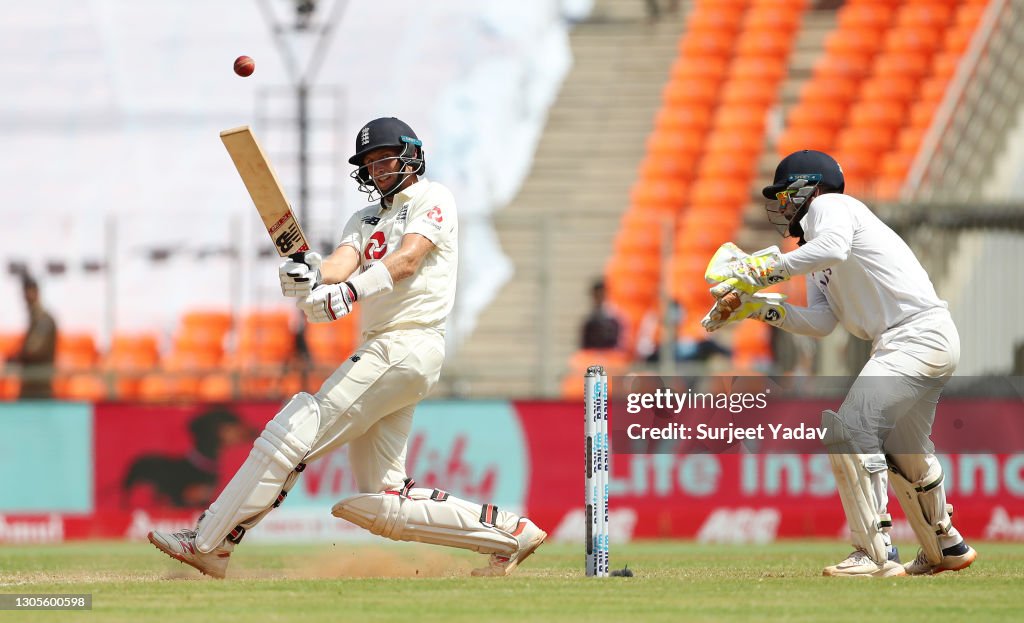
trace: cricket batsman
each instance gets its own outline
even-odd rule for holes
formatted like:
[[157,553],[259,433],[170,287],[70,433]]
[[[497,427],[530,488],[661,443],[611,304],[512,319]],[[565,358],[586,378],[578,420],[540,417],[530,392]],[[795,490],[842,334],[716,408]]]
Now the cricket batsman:
[[[783,254],[774,246],[749,256],[728,242],[713,257],[706,275],[716,302],[702,323],[709,332],[743,318],[754,318],[793,333],[819,337],[830,334],[838,323],[858,338],[873,341],[872,353],[838,411],[824,410],[821,423],[828,431],[824,439],[855,549],[846,559],[823,570],[825,576],[875,576],[923,575],[968,568],[977,555],[952,524],[952,506],[946,503],[942,469],[929,439],[939,396],[958,364],[960,349],[959,336],[945,302],[939,299],[928,275],[908,245],[856,198],[843,194],[845,183],[841,166],[826,153],[804,149],[786,156],[778,165],[772,185],[763,188],[769,219],[782,235],[798,238],[799,249]],[[889,480],[921,546],[916,559],[903,566],[890,538],[891,518],[887,511]],[[781,295],[759,293],[762,289],[804,274],[809,306],[800,308],[786,303]]]
[[348,161],[357,168],[351,175],[373,203],[352,216],[335,251],[324,259],[312,252],[300,263],[288,260],[279,267],[283,295],[294,298],[309,322],[322,323],[340,319],[360,304],[364,342],[326,381],[316,394],[301,392],[292,397],[264,429],[245,462],[193,528],[171,533],[149,532],[149,540],[160,550],[212,577],[223,578],[233,549],[262,518],[284,501],[307,464],[346,444],[360,493],[336,503],[331,513],[383,537],[457,547],[489,555],[488,565],[473,571],[473,575],[506,576],[535,551],[548,535],[528,519],[499,509],[495,505],[467,502],[439,489],[417,488],[405,469],[406,447],[415,408],[437,384],[445,353],[444,326],[454,302],[458,256],[458,219],[454,197],[445,186],[425,179],[425,150],[411,127],[396,118],[378,118],[362,127],[356,137],[356,153]]

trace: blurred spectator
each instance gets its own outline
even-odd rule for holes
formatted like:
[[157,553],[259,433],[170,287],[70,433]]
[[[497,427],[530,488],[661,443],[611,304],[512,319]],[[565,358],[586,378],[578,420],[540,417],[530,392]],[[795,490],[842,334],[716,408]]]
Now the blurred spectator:
[[661,17],[663,10],[662,4],[664,4],[664,11],[669,14],[675,14],[678,10],[679,4],[679,0],[645,0],[648,18],[653,23],[657,21]]
[[[664,336],[675,345],[671,350],[673,360],[679,362],[706,362],[716,355],[732,357],[731,350],[722,346],[703,330],[703,328],[691,335],[682,334]],[[663,340],[661,333],[664,320],[652,311],[645,316],[638,332],[636,353],[638,358],[650,363],[657,363],[660,359],[661,348]],[[670,329],[682,326],[686,311],[675,301],[669,301],[667,324]]]
[[[219,459],[223,450],[235,444],[247,442],[252,432],[235,414],[224,407],[214,407],[188,422],[194,446],[185,456],[170,456],[151,454],[141,456],[134,460],[127,470],[122,482],[123,497],[131,504],[150,503],[158,506],[186,508],[203,508],[213,500],[219,488]],[[145,489],[145,495],[140,495],[136,490],[141,487]]]
[[22,273],[22,289],[28,317],[28,326],[19,351],[13,357],[14,362],[21,364],[22,372],[20,399],[52,399],[52,388],[57,332],[56,324],[53,318],[43,307],[40,301],[39,286],[35,279],[27,273]]
[[617,349],[621,347],[623,334],[622,323],[617,315],[605,299],[605,285],[603,279],[598,279],[593,284],[591,288],[592,306],[591,311],[584,322],[582,329],[581,344],[581,349]]

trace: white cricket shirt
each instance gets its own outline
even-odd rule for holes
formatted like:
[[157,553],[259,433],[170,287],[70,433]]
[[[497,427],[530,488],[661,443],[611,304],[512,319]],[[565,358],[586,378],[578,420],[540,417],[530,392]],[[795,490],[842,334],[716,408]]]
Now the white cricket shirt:
[[375,334],[386,330],[422,327],[438,329],[443,332],[446,319],[454,304],[458,259],[458,218],[453,194],[444,186],[421,177],[419,181],[394,196],[393,204],[386,210],[376,203],[355,213],[345,227],[340,245],[350,245],[360,253],[361,271],[400,247],[403,235],[420,233],[435,245],[412,276],[396,282],[391,292],[359,300],[361,328],[364,334]]
[[813,325],[828,321],[822,303],[827,302],[827,307],[848,332],[860,338],[874,341],[888,329],[900,324],[917,313],[947,306],[937,295],[929,276],[907,244],[860,201],[848,195],[830,193],[815,198],[800,223],[805,233],[806,244],[794,251],[783,255],[783,262],[793,276],[805,274],[807,278],[809,308],[788,307],[783,329],[820,336],[823,332]]

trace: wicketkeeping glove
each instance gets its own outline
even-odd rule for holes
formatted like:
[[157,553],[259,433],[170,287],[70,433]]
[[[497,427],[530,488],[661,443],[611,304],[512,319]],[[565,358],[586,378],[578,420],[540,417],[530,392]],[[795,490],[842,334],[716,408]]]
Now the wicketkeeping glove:
[[345,283],[338,284],[323,284],[315,287],[309,295],[297,301],[297,305],[305,314],[308,321],[312,323],[324,323],[336,320],[350,313],[354,305],[356,296],[349,285]]
[[782,303],[788,298],[780,293],[748,294],[740,292],[732,292],[717,300],[700,324],[709,332],[713,332],[731,323],[747,318],[751,318],[765,322],[774,326],[781,327],[786,315],[786,310]]
[[320,267],[322,260],[321,256],[315,252],[309,252],[305,254],[304,263],[296,262],[290,259],[282,263],[279,267],[279,276],[282,293],[285,297],[298,298],[304,298],[310,295],[312,291],[320,282]]
[[775,246],[759,251],[752,255],[745,255],[733,243],[725,243],[716,253],[709,264],[705,274],[706,282],[716,284],[709,291],[717,299],[731,292],[736,291],[748,294],[753,294],[763,289],[790,279],[790,273],[784,266],[780,250]]

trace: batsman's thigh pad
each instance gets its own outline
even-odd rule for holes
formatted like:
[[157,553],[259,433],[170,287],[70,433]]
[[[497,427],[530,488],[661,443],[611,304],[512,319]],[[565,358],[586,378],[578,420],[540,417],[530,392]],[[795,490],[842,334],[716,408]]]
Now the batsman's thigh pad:
[[845,430],[834,412],[825,410],[822,417],[822,426],[828,429],[824,442],[828,447],[830,462],[844,511],[846,515],[854,546],[864,550],[876,562],[882,565],[887,559],[887,546],[884,535],[892,528],[891,516],[878,510],[885,507],[886,485],[885,472],[887,467],[884,456],[880,454],[866,454],[852,453],[849,439],[845,435]]
[[486,554],[512,555],[518,547],[518,542],[511,534],[495,527],[491,522],[497,508],[487,505],[473,504],[450,496],[445,492],[435,489],[413,488],[405,496],[396,491],[372,494],[360,494],[338,502],[331,511],[334,516],[347,520],[375,534],[395,540],[420,542],[462,548]]
[[[942,549],[939,538],[950,533],[952,526],[951,519],[953,510],[952,505],[946,504],[943,483],[944,476],[938,459],[932,455],[899,455],[895,457],[888,457],[892,485],[901,506],[924,552],[932,564],[939,564],[942,559]],[[927,465],[917,473],[924,472],[924,476],[916,481],[908,480],[898,463],[905,465],[916,460]]]
[[300,392],[294,396],[267,425],[255,442],[249,456],[200,520],[196,542],[200,551],[208,552],[216,548],[233,529],[257,515],[261,515],[274,506],[286,483],[293,484],[295,479],[292,475],[308,453],[320,426],[319,404],[311,394]]

